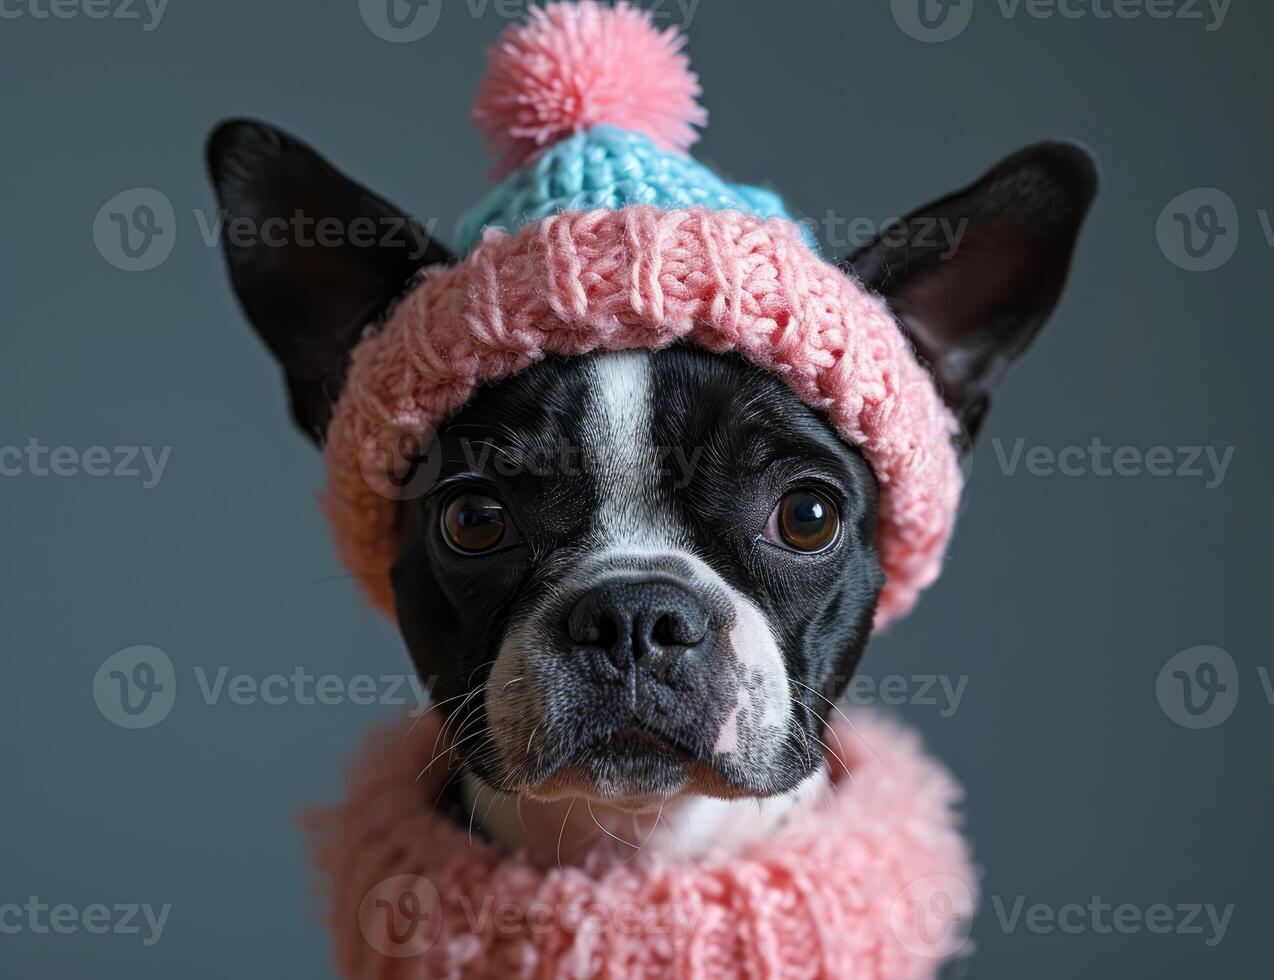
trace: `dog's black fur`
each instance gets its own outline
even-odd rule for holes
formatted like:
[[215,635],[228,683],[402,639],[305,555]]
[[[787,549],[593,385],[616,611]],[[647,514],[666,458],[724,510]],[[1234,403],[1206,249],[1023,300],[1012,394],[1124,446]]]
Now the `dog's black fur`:
[[[652,401],[646,437],[664,456],[642,495],[677,530],[679,544],[761,612],[776,640],[795,710],[779,749],[731,765],[713,753],[713,742],[738,680],[723,640],[733,616],[710,587],[686,604],[688,573],[676,556],[613,558],[602,572],[638,571],[642,580],[673,585],[604,598],[610,618],[652,615],[683,633],[621,663],[590,639],[597,596],[610,580],[582,581],[570,577],[601,545],[590,533],[610,499],[584,453],[570,466],[570,449],[597,444],[595,420],[588,416],[594,357],[548,360],[483,391],[439,429],[440,480],[423,498],[402,503],[402,551],[393,571],[398,619],[415,664],[458,734],[457,746],[471,770],[493,786],[512,790],[545,784],[566,765],[583,766],[584,784],[674,793],[695,763],[718,777],[697,782],[707,792],[764,796],[789,790],[819,764],[809,745],[863,655],[882,578],[874,547],[878,486],[868,464],[780,382],[740,358],[678,347],[648,355]],[[1069,143],[1045,143],[1019,152],[966,189],[927,206],[846,261],[845,269],[887,299],[965,430],[966,451],[984,419],[991,389],[1036,335],[1060,296],[1081,223],[1096,190],[1096,174],[1088,153]],[[218,127],[207,148],[210,169],[222,208],[257,225],[298,212],[343,223],[369,217],[390,234],[369,246],[225,245],[231,275],[246,312],[284,367],[295,419],[320,443],[354,343],[428,267],[454,258],[416,222],[342,176],[301,143],[257,122],[233,121]],[[538,752],[516,760],[495,744],[488,681],[502,643],[532,614],[545,624],[534,641]],[[837,508],[842,526],[833,546],[813,554],[793,552],[766,538],[767,519],[786,492],[816,486]],[[480,492],[503,503],[510,531],[490,553],[461,556],[443,541],[439,510],[462,491]],[[925,236],[937,217],[966,229],[955,254]]]

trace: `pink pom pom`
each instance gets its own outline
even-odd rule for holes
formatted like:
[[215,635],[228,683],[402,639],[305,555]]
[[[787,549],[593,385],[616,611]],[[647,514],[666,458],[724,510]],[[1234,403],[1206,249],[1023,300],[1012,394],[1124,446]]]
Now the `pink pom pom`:
[[472,119],[483,133],[492,151],[502,156],[492,175],[500,177],[532,160],[557,141],[602,122],[647,135],[662,149],[684,153],[699,137],[694,127],[706,124],[707,112],[695,100],[702,90],[682,49],[686,39],[672,27],[660,31],[653,23],[650,13],[633,7],[622,0],[613,8],[591,0],[532,8],[527,24],[509,28],[488,52],[488,66],[472,111]]

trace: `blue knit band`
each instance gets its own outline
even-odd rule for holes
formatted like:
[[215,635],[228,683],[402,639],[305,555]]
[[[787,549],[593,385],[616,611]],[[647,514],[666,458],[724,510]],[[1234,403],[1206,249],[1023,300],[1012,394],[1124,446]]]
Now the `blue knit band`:
[[484,227],[500,227],[510,231],[564,210],[614,210],[637,204],[653,205],[666,210],[702,207],[714,210],[735,210],[763,218],[792,218],[778,195],[763,188],[727,182],[695,159],[663,151],[646,136],[607,125],[599,125],[553,145],[528,168],[513,172],[459,221],[456,245],[463,255],[478,241]]

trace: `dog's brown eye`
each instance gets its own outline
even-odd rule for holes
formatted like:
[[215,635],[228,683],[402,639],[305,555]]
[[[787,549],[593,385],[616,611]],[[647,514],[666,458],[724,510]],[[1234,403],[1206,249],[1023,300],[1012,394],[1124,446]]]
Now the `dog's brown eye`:
[[778,504],[767,528],[767,537],[798,551],[805,552],[817,552],[827,547],[835,540],[839,526],[839,516],[835,505],[821,493],[809,490],[799,490],[787,494]]
[[444,509],[441,522],[443,535],[448,544],[455,550],[464,554],[474,554],[489,551],[501,543],[506,535],[506,518],[503,506],[497,499],[479,494],[460,494],[452,499]]

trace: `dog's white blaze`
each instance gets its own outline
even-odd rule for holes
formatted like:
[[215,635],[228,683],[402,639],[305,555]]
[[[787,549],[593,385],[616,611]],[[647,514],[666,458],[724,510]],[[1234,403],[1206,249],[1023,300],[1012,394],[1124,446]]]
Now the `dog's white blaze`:
[[597,532],[603,547],[653,549],[667,546],[672,542],[667,525],[657,519],[651,508],[658,461],[651,428],[651,384],[649,356],[645,351],[626,351],[603,354],[593,359],[591,392],[593,400],[589,408],[586,438],[595,466],[598,493]]

